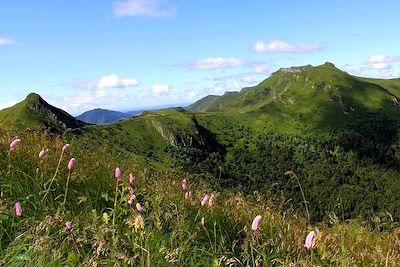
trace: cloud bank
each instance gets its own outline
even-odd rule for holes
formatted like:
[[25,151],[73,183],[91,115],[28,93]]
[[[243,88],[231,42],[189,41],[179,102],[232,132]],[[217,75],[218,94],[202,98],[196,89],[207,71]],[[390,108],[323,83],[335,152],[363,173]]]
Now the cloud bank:
[[243,65],[247,62],[234,58],[212,57],[207,57],[209,58],[202,59],[192,62],[187,62],[180,65],[180,66],[189,70],[209,70],[222,69],[238,67]]
[[121,88],[137,86],[139,84],[138,80],[137,80],[133,78],[122,78],[118,77],[115,73],[110,75],[101,77],[97,82],[96,87],[96,88],[100,89],[111,88]]
[[262,41],[258,40],[254,45],[252,49],[254,52],[261,53],[267,53],[265,52],[274,53],[310,53],[318,51],[322,49],[321,45],[310,43],[295,44],[295,45],[284,42],[279,40],[275,40],[269,43],[265,43]]
[[14,40],[7,38],[1,38],[0,36],[0,45],[12,45],[16,43]]
[[76,79],[68,83],[69,86],[77,88],[90,89],[90,90],[95,89],[100,90],[98,89],[116,88],[120,88],[133,87],[139,85],[139,81],[137,79],[130,77],[119,77],[118,75],[114,74],[109,74],[111,75],[106,75],[101,77],[96,81],[92,81],[80,79]]

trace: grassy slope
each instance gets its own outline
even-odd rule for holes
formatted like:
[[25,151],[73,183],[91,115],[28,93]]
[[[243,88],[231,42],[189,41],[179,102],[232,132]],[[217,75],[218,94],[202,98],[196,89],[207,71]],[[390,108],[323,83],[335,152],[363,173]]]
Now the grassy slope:
[[132,118],[110,125],[92,126],[82,129],[78,129],[71,132],[76,134],[85,136],[101,144],[106,146],[119,153],[133,153],[149,159],[148,164],[154,164],[159,168],[163,168],[168,165],[168,158],[165,153],[166,148],[172,145],[187,146],[194,146],[198,144],[202,141],[197,133],[196,125],[192,119],[192,113],[179,108],[177,109],[166,109],[148,112],[143,113],[141,116]]
[[327,127],[331,128],[344,126],[359,116],[371,112],[385,112],[389,114],[397,113],[398,109],[393,103],[393,96],[386,91],[393,92],[400,86],[399,80],[379,80],[365,79],[352,76],[335,68],[332,64],[327,63],[320,66],[308,68],[301,72],[287,72],[280,70],[256,86],[243,89],[240,93],[233,93],[218,97],[207,103],[207,97],[190,106],[192,111],[237,113],[238,112],[250,112],[255,119],[257,124],[262,124],[261,121],[267,122],[272,128],[277,127],[281,132],[284,121],[286,130],[294,132],[296,128],[307,127],[311,129]]
[[[73,140],[70,148],[61,159],[61,167],[56,171],[63,140],[45,135],[29,134],[21,136],[22,143],[7,157],[10,138],[3,132],[0,139],[0,186],[2,193],[0,204],[0,264],[7,266],[74,266],[126,264],[136,266],[251,266],[256,264],[274,266],[398,266],[400,262],[398,237],[399,229],[384,217],[377,218],[376,229],[383,227],[391,231],[372,231],[356,220],[342,222],[334,216],[328,222],[310,226],[304,217],[290,209],[283,210],[279,200],[267,200],[260,192],[251,196],[245,196],[220,189],[212,189],[207,180],[200,180],[194,175],[185,176],[193,198],[185,201],[180,184],[183,176],[169,169],[162,172],[154,172],[143,166],[139,166],[136,157],[114,157],[109,150],[90,139]],[[126,202],[129,198],[127,176],[133,172],[136,201],[142,204],[144,211],[140,214]],[[303,244],[306,234],[313,229],[319,229],[312,254],[306,251]],[[77,161],[69,181],[69,188],[65,207],[62,205],[68,173],[66,169],[67,162],[73,156]],[[205,193],[214,194],[213,205],[201,207],[199,203]],[[256,215],[262,215],[259,231],[251,231],[251,222]],[[122,169],[122,178],[117,189],[113,171],[117,165]],[[37,152],[44,147],[51,148],[43,161],[37,160]],[[23,217],[15,217],[14,205],[19,200],[23,209]],[[50,195],[42,202],[43,194],[57,171]],[[72,222],[72,231],[67,231],[64,227],[65,222]],[[205,217],[205,226],[198,225],[202,217]]]

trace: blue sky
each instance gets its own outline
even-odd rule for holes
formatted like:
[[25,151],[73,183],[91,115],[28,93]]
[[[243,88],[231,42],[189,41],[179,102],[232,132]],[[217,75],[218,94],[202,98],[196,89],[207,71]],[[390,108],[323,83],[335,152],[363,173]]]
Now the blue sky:
[[247,86],[255,85],[280,68],[308,64],[319,65],[329,61],[347,72],[361,76],[389,78],[400,77],[400,1],[346,0],[286,0],[278,1],[256,0],[109,0],[97,1],[0,0],[0,109],[22,100],[31,92],[39,93],[50,103],[62,108],[75,115],[87,110],[100,107],[117,110],[132,110],[166,104],[193,102],[208,94],[222,94],[226,91],[235,91]]

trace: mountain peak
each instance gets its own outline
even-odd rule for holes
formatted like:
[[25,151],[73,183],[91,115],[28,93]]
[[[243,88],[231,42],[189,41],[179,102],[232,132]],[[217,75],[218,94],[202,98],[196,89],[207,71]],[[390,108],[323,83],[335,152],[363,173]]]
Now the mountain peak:
[[330,62],[325,62],[322,66],[327,66],[335,68],[337,67],[332,63]]
[[45,102],[44,99],[38,94],[33,92],[29,94],[25,99],[26,102],[30,104],[33,103],[41,103]]
[[25,99],[25,100],[18,103],[12,107],[5,109],[0,112],[0,124],[7,124],[16,125],[25,128],[34,128],[32,129],[48,128],[56,132],[61,132],[71,128],[78,128],[87,125],[83,122],[76,119],[66,112],[49,104],[39,95],[35,93],[30,93]]

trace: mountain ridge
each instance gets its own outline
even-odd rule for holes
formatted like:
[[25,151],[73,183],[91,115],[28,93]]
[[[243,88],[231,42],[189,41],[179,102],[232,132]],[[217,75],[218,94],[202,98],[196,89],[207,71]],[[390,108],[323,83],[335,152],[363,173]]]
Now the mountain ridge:
[[[310,65],[286,68],[282,68],[271,74],[271,76],[261,82],[257,85],[250,87],[245,87],[241,91],[234,94],[225,94],[221,96],[207,96],[192,104],[189,109],[193,111],[202,112],[255,112],[276,105],[284,112],[288,109],[306,110],[307,108],[304,103],[311,104],[316,108],[316,101],[320,102],[317,106],[325,105],[325,107],[332,108],[339,105],[344,114],[349,114],[360,108],[376,110],[383,106],[373,102],[380,101],[392,102],[396,107],[400,97],[400,89],[396,90],[396,86],[400,86],[400,80],[387,80],[356,77],[338,69],[330,62],[314,67]],[[299,102],[303,100],[303,105]]]
[[61,132],[72,129],[80,128],[89,125],[86,123],[76,119],[71,115],[63,110],[49,104],[39,95],[35,93],[30,93],[24,100],[18,103],[13,106],[0,111],[0,125],[14,125],[18,128],[42,129],[47,128],[55,132]]

